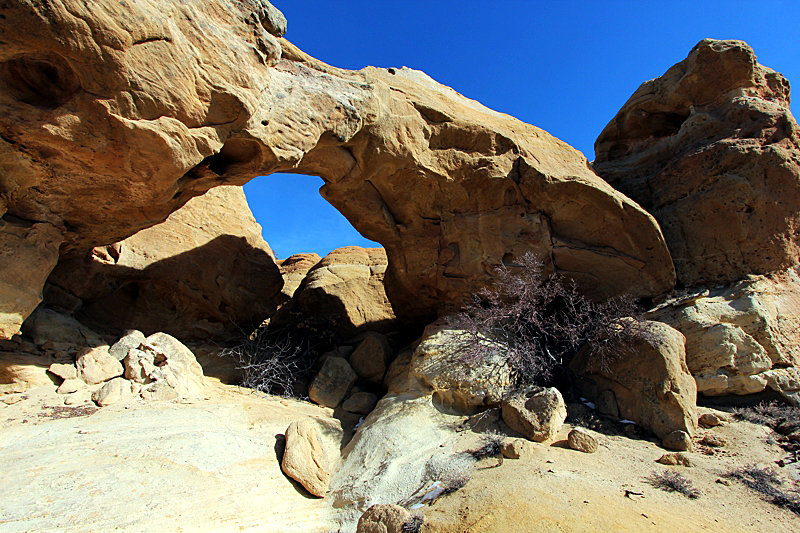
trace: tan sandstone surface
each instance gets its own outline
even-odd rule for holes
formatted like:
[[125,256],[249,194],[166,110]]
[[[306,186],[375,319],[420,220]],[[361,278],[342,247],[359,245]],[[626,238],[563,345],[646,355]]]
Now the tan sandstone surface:
[[[101,531],[159,532],[164,531],[257,531],[266,533],[353,531],[359,514],[336,508],[336,498],[315,499],[281,473],[282,435],[293,421],[319,417],[333,421],[331,410],[305,403],[257,394],[207,379],[206,395],[192,400],[147,402],[132,399],[99,409],[89,405],[64,406],[54,384],[37,386],[20,395],[5,395],[0,406],[0,454],[3,472],[3,498],[0,504],[0,529],[11,532],[44,531],[82,532]],[[767,504],[741,485],[715,482],[724,472],[751,462],[768,465],[783,454],[777,446],[769,443],[767,429],[742,422],[705,430],[726,440],[725,448],[689,453],[694,468],[675,467],[704,494],[696,501],[651,487],[644,479],[652,472],[666,469],[655,462],[665,451],[652,441],[614,431],[605,434],[592,431],[601,445],[592,455],[569,449],[565,440],[571,426],[567,423],[554,439],[542,444],[528,443],[520,459],[507,459],[498,468],[493,458],[477,464],[464,488],[413,511],[426,517],[422,532],[474,532],[489,533],[625,531],[792,532],[800,525],[798,516]],[[405,436],[398,433],[365,435],[360,447],[370,465],[384,454],[380,441],[391,442],[410,457],[420,457],[419,448],[410,449],[404,438],[415,438],[430,453],[476,449],[480,434],[460,429],[466,417],[442,414],[417,402],[418,409],[431,409],[428,415],[416,414],[416,422],[431,420]],[[408,477],[408,471],[395,464],[370,482],[369,502],[389,502]],[[399,429],[414,417],[375,417],[374,422]],[[336,494],[347,494],[340,481]]]
[[[418,319],[459,303],[466,293],[489,279],[488,268],[532,250],[553,269],[573,277],[597,298],[625,291],[638,296],[654,296],[672,287],[675,273],[662,235],[652,216],[596,176],[580,153],[540,129],[490,110],[415,70],[368,68],[355,72],[329,67],[269,32],[280,34],[264,14],[271,6],[263,0],[170,2],[147,0],[135,2],[60,0],[43,5],[23,0],[3,5],[0,104],[0,160],[3,164],[1,196],[7,219],[39,223],[48,240],[29,238],[14,247],[16,257],[37,269],[17,287],[25,294],[36,294],[59,245],[62,254],[117,242],[162,221],[188,201],[218,185],[241,185],[258,175],[287,171],[319,175],[326,181],[320,192],[366,237],[385,246],[388,257],[386,291],[398,314]],[[35,300],[27,299],[4,311],[25,318]],[[0,242],[16,239],[4,225]]]
[[789,82],[779,73],[758,63],[754,51],[745,42],[702,40],[687,57],[658,78],[643,83],[601,133],[595,144],[596,158],[592,166],[606,181],[641,205],[659,221],[674,261],[679,281],[688,286],[732,282],[751,274],[764,274],[795,265],[798,260],[798,234],[800,194],[800,130],[789,108]]

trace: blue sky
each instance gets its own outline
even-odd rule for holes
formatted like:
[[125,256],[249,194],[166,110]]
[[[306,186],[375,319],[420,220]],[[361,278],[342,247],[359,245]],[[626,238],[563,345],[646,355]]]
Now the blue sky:
[[[422,70],[438,81],[487,106],[540,127],[577,148],[592,161],[594,140],[640,83],[660,75],[685,56],[697,42],[706,37],[744,40],[753,47],[761,63],[778,71],[800,87],[800,0],[652,1],[513,1],[490,2],[438,0],[418,1],[342,0],[335,2],[310,0],[272,1],[288,19],[287,38],[312,56],[341,68],[406,66]],[[341,245],[370,245],[317,192],[323,181],[315,177],[281,175],[257,178],[245,186],[245,192],[266,239],[278,257],[311,250],[323,255]]]

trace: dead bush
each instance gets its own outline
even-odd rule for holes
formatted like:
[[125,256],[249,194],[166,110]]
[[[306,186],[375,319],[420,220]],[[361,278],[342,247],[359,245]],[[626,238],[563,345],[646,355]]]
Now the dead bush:
[[779,477],[775,469],[770,467],[765,467],[754,464],[750,464],[726,473],[725,477],[738,480],[754,491],[758,493],[767,501],[777,506],[788,509],[796,514],[800,515],[800,493],[796,481],[792,486]]
[[734,417],[739,420],[743,420],[769,427],[781,434],[787,435],[795,431],[800,430],[800,408],[775,402],[763,402],[755,406],[736,408],[732,410]]
[[[615,355],[616,350],[632,337],[646,335],[646,329],[642,325],[642,312],[631,297],[619,297],[600,302],[590,301],[578,292],[575,283],[557,275],[543,276],[543,265],[531,252],[523,256],[513,265],[496,266],[493,286],[476,294],[457,317],[456,325],[467,332],[469,341],[460,343],[458,357],[467,365],[476,365],[488,360],[500,350],[506,355],[518,386],[531,383],[541,384],[549,379],[554,368],[565,365],[582,346],[589,344],[595,357],[599,357],[602,365],[606,366]],[[628,316],[633,320],[620,320]]]
[[691,499],[696,499],[701,496],[701,492],[695,488],[690,480],[686,478],[676,471],[667,469],[661,472],[654,471],[648,476],[647,481],[653,486],[662,490],[670,492],[677,492]]

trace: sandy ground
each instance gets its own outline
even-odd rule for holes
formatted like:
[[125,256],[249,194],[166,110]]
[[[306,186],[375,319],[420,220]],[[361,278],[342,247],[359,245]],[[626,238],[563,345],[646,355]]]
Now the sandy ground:
[[[331,417],[333,411],[303,402],[271,397],[208,379],[207,395],[196,400],[146,403],[132,398],[99,410],[90,404],[66,406],[42,367],[25,367],[32,389],[0,396],[0,468],[3,474],[0,501],[0,532],[99,532],[236,531],[325,533],[332,530],[333,513],[327,501],[314,498],[281,473],[279,462],[283,433],[290,422],[302,417]],[[769,429],[744,422],[735,422],[708,431],[727,441],[723,448],[698,447],[690,456],[695,467],[675,467],[703,493],[698,500],[654,488],[645,481],[649,474],[669,468],[654,462],[666,451],[646,438],[633,438],[620,431],[597,433],[602,444],[594,455],[567,449],[564,440],[570,427],[566,425],[554,443],[532,444],[528,453],[518,460],[507,459],[498,468],[494,459],[483,460],[465,487],[417,511],[426,517],[422,532],[605,532],[609,531],[694,532],[799,532],[800,517],[761,500],[759,496],[735,481],[728,486],[718,482],[725,472],[749,463],[772,465],[787,454],[771,441]],[[481,435],[467,431],[461,440],[464,451],[475,447]]]

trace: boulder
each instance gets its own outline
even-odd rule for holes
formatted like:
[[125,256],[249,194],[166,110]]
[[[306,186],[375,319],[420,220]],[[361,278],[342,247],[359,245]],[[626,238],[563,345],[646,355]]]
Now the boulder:
[[500,445],[500,449],[503,457],[509,459],[518,459],[532,452],[532,447],[534,446],[529,440],[518,438],[506,438]]
[[685,431],[679,430],[675,430],[665,435],[662,440],[663,447],[668,449],[680,451],[690,451],[693,449],[691,435]]
[[586,453],[593,453],[597,451],[598,447],[598,441],[590,432],[582,428],[573,428],[568,435],[568,443],[570,448],[576,450]]
[[[569,273],[587,293],[597,298],[627,292],[636,297],[655,296],[674,286],[674,270],[661,232],[652,216],[594,174],[583,155],[540,129],[491,110],[412,69],[366,68],[360,71],[339,70],[307,55],[279,35],[283,30],[280,17],[267,14],[264,1],[166,2],[127,2],[122,13],[118,0],[55,0],[52,8],[36,10],[21,2],[4,9],[2,68],[4,72],[0,110],[1,152],[4,164],[3,195],[6,212],[28,224],[47,223],[63,235],[59,253],[82,259],[87,249],[119,242],[166,219],[192,199],[219,185],[242,185],[257,176],[288,171],[322,176],[321,194],[365,236],[387,249],[386,292],[396,313],[408,318],[431,317],[460,304],[465,296],[492,279],[492,266],[532,250],[548,260],[548,270]],[[171,284],[169,294],[155,294],[139,282],[107,303],[110,310],[124,309],[119,301],[139,301],[137,290],[160,301],[172,294],[184,304],[187,298],[204,310],[191,318],[215,316],[244,307],[227,297],[206,305],[194,296],[207,293],[208,282],[227,277],[192,269],[189,254],[177,254],[188,272],[168,268],[184,281],[201,280],[203,289],[179,291]],[[20,265],[33,266],[43,256],[52,264],[57,243],[36,243],[14,256]],[[234,247],[204,247],[228,269]],[[32,304],[19,302],[3,312],[26,316]],[[41,290],[40,276],[26,283],[29,296]],[[116,266],[113,247],[99,261]],[[230,279],[218,281],[230,289],[248,287]],[[213,328],[214,323],[192,326],[190,331]],[[175,327],[190,327],[189,317]]]
[[83,380],[75,378],[71,378],[69,379],[65,379],[57,389],[56,392],[59,394],[71,394],[76,392],[86,387],[86,384]]
[[365,392],[358,392],[353,394],[342,404],[342,408],[346,411],[359,414],[367,414],[374,409],[378,401],[377,396],[371,393]]
[[327,357],[319,372],[312,381],[309,387],[309,396],[312,401],[324,406],[334,408],[338,406],[355,383],[358,377],[349,364],[345,359],[338,357]]
[[311,267],[289,302],[285,304],[271,321],[271,326],[280,328],[300,320],[309,320],[313,323],[321,323],[341,340],[346,340],[365,332],[379,332],[386,333],[393,330],[397,324],[395,315],[384,288],[384,278],[388,263],[386,252],[383,248],[365,248],[350,246],[336,249]]
[[205,387],[202,367],[198,364],[194,355],[189,348],[173,337],[165,333],[160,332],[151,335],[137,348],[130,348],[124,360],[126,378],[141,385],[141,394],[144,399],[153,400],[163,400],[184,397],[195,397],[202,394]]
[[349,363],[360,379],[370,382],[379,383],[382,381],[387,368],[392,357],[392,351],[386,336],[375,332],[369,332],[349,358]]
[[78,376],[86,383],[92,385],[101,383],[122,375],[124,371],[122,364],[116,359],[109,354],[107,345],[103,345],[92,348],[87,348],[79,352],[76,362]]
[[303,419],[291,423],[285,433],[286,445],[281,464],[282,469],[285,474],[298,482],[312,494],[319,497],[325,497],[333,474],[340,463],[339,452],[343,438],[342,428],[339,422],[331,419]]
[[589,346],[583,348],[568,366],[582,378],[578,382],[583,394],[590,398],[597,398],[604,390],[610,390],[614,393],[620,416],[652,431],[662,439],[677,429],[693,435],[697,423],[696,406],[697,387],[686,365],[683,334],[673,328],[660,322],[647,321],[642,324],[642,333],[633,338],[622,341],[605,357],[595,356]]
[[533,388],[517,392],[502,402],[502,419],[513,430],[536,442],[542,442],[552,439],[562,427],[567,415],[566,405],[560,392],[554,388]]
[[722,420],[716,415],[712,413],[704,413],[699,417],[698,422],[699,426],[705,428],[711,428],[719,426],[722,424]]
[[671,453],[663,454],[657,461],[658,463],[669,466],[680,466],[693,467],[694,464],[689,457],[680,452],[675,452]]
[[35,344],[41,346],[49,342],[64,344],[60,347],[72,346],[79,347],[94,347],[104,345],[103,339],[96,333],[73,318],[69,316],[48,308],[39,306],[24,323],[22,328],[24,333],[32,338]]
[[708,396],[756,394],[768,387],[783,395],[786,399],[800,405],[796,398],[800,392],[800,382],[794,382],[788,375],[800,369],[800,277],[796,267],[767,276],[752,276],[733,284],[708,290],[689,291],[668,300],[648,313],[648,317],[664,322],[681,331],[686,338],[686,362],[697,383],[698,393]]
[[126,334],[109,348],[109,354],[121,361],[125,359],[130,349],[138,349],[142,343],[146,342],[146,338],[144,334],[137,330],[130,330],[125,333]]
[[48,369],[49,372],[59,377],[64,380],[75,379],[78,377],[77,369],[76,369],[75,365],[70,364],[52,363]]
[[800,253],[798,236],[795,229],[800,222],[800,131],[789,109],[789,82],[780,74],[759,64],[752,49],[745,42],[704,39],[693,48],[687,58],[669,69],[663,76],[643,83],[597,138],[595,145],[596,157],[592,167],[605,180],[646,209],[659,221],[673,258],[679,281],[687,286],[719,284],[739,280],[749,274],[764,274],[797,264]]
[[194,198],[159,224],[141,231],[126,239],[107,246],[96,247],[81,255],[62,257],[49,279],[49,283],[81,299],[82,305],[76,316],[88,323],[99,323],[107,330],[122,334],[125,330],[137,329],[147,333],[164,332],[187,340],[230,336],[231,324],[246,322],[258,324],[275,312],[274,298],[282,286],[282,279],[271,250],[261,235],[261,229],[251,213],[241,186],[216,187],[201,197]]
[[511,368],[506,359],[504,348],[499,345],[492,356],[481,362],[465,361],[464,350],[468,343],[477,342],[484,342],[491,345],[491,340],[485,337],[476,339],[468,332],[458,328],[450,318],[442,318],[426,327],[422,337],[413,353],[409,368],[411,376],[432,390],[436,402],[444,408],[462,413],[473,413],[479,408],[499,406],[503,397],[510,389],[512,383]]
[[404,508],[394,504],[375,504],[365,511],[358,521],[356,533],[404,533],[408,531],[404,526],[411,520],[412,516],[410,512]]
[[92,400],[98,405],[102,407],[110,405],[117,402],[138,392],[138,385],[123,378],[114,378],[92,393]]

